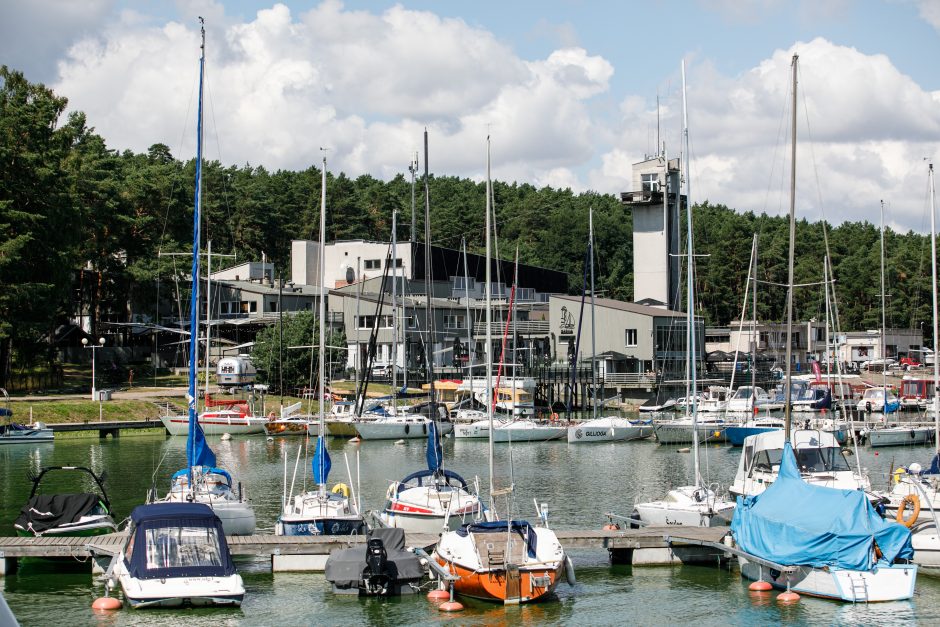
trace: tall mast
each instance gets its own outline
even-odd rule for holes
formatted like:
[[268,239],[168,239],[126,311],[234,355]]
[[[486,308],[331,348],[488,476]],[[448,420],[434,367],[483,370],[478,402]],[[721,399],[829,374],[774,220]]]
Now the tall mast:
[[414,151],[412,160],[409,166],[409,171],[411,174],[411,221],[410,240],[413,245],[416,241],[416,211],[415,188],[415,178],[418,168],[418,152]]
[[[702,484],[699,467],[697,417],[697,404],[698,396],[696,388],[697,372],[696,335],[694,331],[694,276],[692,222],[692,210],[690,176],[690,146],[688,128],[688,118],[686,92],[685,65],[683,60],[681,68],[683,101],[683,134],[685,146],[685,168],[687,247],[687,336],[688,340],[687,349],[688,361],[687,366],[691,388],[694,484],[698,487]],[[668,193],[668,180],[666,194]]]
[[209,375],[211,335],[211,328],[210,324],[212,319],[211,308],[211,240],[207,240],[207,288],[206,292],[207,310],[205,339],[206,343],[205,352],[205,379],[204,398],[208,398],[209,390]]
[[592,357],[591,364],[592,388],[593,399],[592,418],[597,420],[598,416],[597,388],[596,373],[596,343],[595,320],[595,297],[594,274],[594,264],[593,260],[594,256],[593,245],[594,241],[593,220],[593,207],[589,208],[589,241],[588,248],[590,260],[590,286],[591,308],[591,353]]
[[[398,309],[397,280],[397,208],[394,208],[392,218],[392,315],[393,319],[392,340],[392,355],[391,372],[392,394],[395,394],[397,377],[397,359],[399,326]],[[393,413],[397,412],[397,404],[393,402]]]
[[487,135],[486,158],[486,182],[485,189],[486,193],[485,214],[485,254],[486,258],[485,281],[485,296],[486,326],[484,355],[486,366],[486,408],[488,424],[488,455],[489,489],[491,508],[495,513],[494,480],[494,433],[492,375],[492,299],[491,268],[491,200],[490,149],[490,137]]
[[[203,18],[199,17],[201,38],[199,72],[198,110],[197,117],[197,145],[193,227],[193,249],[191,275],[192,279],[192,290],[190,308],[190,341],[188,395],[189,430],[191,434],[198,425],[197,389],[200,288],[200,260],[202,189],[203,104],[203,91],[205,56],[205,31]],[[194,438],[190,437],[188,441],[187,461],[190,469],[194,463],[196,454]],[[190,473],[190,487],[194,486]]]
[[935,445],[940,453],[940,437],[936,437],[940,432],[940,361],[937,350],[938,324],[937,261],[935,211],[935,189],[933,163],[931,163],[928,170],[931,224],[932,278],[933,337],[934,373],[934,389],[933,404],[935,427]]
[[[325,416],[324,409],[325,387],[324,381],[325,377],[325,320],[326,310],[325,269],[326,181],[326,172],[327,164],[325,154],[322,160],[321,179],[321,201],[318,269],[319,267],[319,312],[318,316],[319,330],[319,370],[318,393],[319,422],[318,439],[324,438],[325,432]],[[325,483],[319,485],[320,494],[325,494]],[[325,481],[325,473],[318,473],[323,476]],[[320,463],[324,463],[321,458]]]
[[464,270],[464,288],[466,300],[465,304],[466,308],[467,340],[467,360],[469,384],[470,396],[471,400],[470,409],[473,408],[474,389],[473,372],[473,361],[472,356],[475,351],[471,350],[472,344],[472,323],[469,294],[469,272],[468,268],[465,237],[461,241]]
[[429,380],[429,386],[431,405],[435,422],[437,419],[437,402],[434,383],[434,350],[435,328],[431,294],[432,288],[432,273],[430,227],[429,173],[428,156],[428,134],[426,128],[424,134],[424,159],[425,223],[424,227],[425,235],[425,266],[427,323],[428,335],[426,346],[426,357]]
[[756,404],[756,376],[758,336],[757,322],[758,318],[757,309],[757,292],[758,244],[758,236],[756,232],[753,237],[752,253],[753,263],[753,278],[752,305],[753,321],[751,343],[752,362],[751,365],[751,391],[752,395],[751,414],[753,415]]
[[886,379],[887,361],[885,336],[886,334],[886,321],[885,304],[886,300],[885,287],[885,275],[884,268],[885,264],[884,221],[884,201],[880,200],[880,216],[881,220],[880,233],[880,270],[881,292],[881,334],[880,351],[881,355],[883,379],[883,387],[885,391],[883,410],[886,410],[888,401]]
[[785,393],[785,440],[789,442],[791,429],[791,375],[793,304],[795,231],[795,202],[796,168],[797,102],[797,77],[798,55],[794,54],[792,58],[792,121],[791,144],[791,172],[789,222],[788,290],[787,303],[786,360]]

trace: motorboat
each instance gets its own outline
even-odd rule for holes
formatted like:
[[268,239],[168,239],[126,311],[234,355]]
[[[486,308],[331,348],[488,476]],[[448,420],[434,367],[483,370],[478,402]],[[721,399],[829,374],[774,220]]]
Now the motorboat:
[[[869,491],[871,487],[868,477],[860,475],[850,467],[835,436],[822,430],[794,429],[791,435],[792,449],[796,456],[796,462],[806,483],[840,489]],[[748,496],[761,493],[777,479],[785,443],[785,431],[780,429],[745,437],[737,472],[729,490],[733,496]]]
[[651,420],[632,420],[616,417],[603,417],[595,419],[590,419],[567,427],[567,442],[575,443],[625,441],[649,438],[653,435],[653,425]]
[[733,446],[743,446],[745,438],[749,436],[772,431],[782,430],[784,427],[784,419],[772,416],[760,416],[737,425],[729,426],[725,431],[725,436],[728,442]]
[[723,386],[716,386],[712,385],[704,393],[701,399],[696,403],[698,412],[703,413],[722,412],[726,411],[729,397],[731,396],[729,389]]
[[891,413],[897,411],[900,407],[900,401],[889,388],[883,387],[873,387],[865,390],[856,407],[857,411],[869,413],[877,412],[882,413]]
[[198,503],[184,503],[141,505],[132,510],[130,528],[125,544],[115,557],[110,572],[120,586],[127,604],[134,608],[196,606],[239,606],[244,598],[245,590],[241,577],[237,574],[226,540],[221,521],[208,506]]
[[[55,466],[42,468],[38,475],[27,475],[33,486],[28,500],[14,524],[17,535],[26,537],[95,536],[117,532],[117,527],[113,518],[110,502],[104,487],[105,474],[98,475],[87,467]],[[51,474],[56,476],[67,475],[89,476],[97,487],[97,492],[54,493],[50,494],[42,493],[42,480]]]
[[675,399],[669,399],[661,404],[645,404],[641,405],[637,408],[640,413],[656,413],[669,411],[673,411],[676,407],[677,403]]
[[567,426],[550,422],[546,422],[523,419],[510,421],[493,427],[493,441],[498,443],[515,442],[526,442],[556,440],[562,440],[566,438],[567,432]]
[[[297,413],[302,405],[301,401],[281,409],[280,417],[275,416],[270,416],[264,425],[264,431],[267,436],[304,436],[308,435],[311,423],[316,423],[310,416]],[[318,435],[318,428],[313,435]]]
[[763,388],[759,386],[742,385],[737,388],[734,393],[728,401],[726,408],[728,413],[752,413],[756,410],[764,409],[769,407],[773,404],[774,398]]
[[325,565],[325,579],[332,584],[333,592],[337,594],[355,594],[361,596],[400,596],[420,592],[425,570],[420,558],[405,547],[405,531],[399,528],[379,528],[369,531],[364,545],[332,551]]
[[736,504],[719,497],[714,490],[701,485],[673,488],[660,500],[635,504],[632,518],[642,521],[647,525],[664,527],[676,525],[706,527],[729,526]]
[[926,410],[932,401],[933,397],[933,380],[926,378],[916,378],[906,375],[900,385],[899,398],[900,404],[902,409],[911,410]]
[[7,423],[0,425],[0,444],[38,443],[51,442],[55,439],[53,431],[41,422],[25,425],[12,421],[13,412],[10,406],[10,399],[6,389],[0,387],[4,400],[4,406],[0,408],[0,418],[5,418]]

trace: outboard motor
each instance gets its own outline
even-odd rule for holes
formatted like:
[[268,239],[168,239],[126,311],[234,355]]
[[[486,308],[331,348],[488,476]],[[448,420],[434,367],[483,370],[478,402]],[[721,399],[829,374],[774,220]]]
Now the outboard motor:
[[369,594],[380,595],[386,594],[388,586],[389,580],[387,564],[387,553],[383,541],[379,538],[370,538],[367,545],[366,560],[366,567],[363,572],[363,582],[365,587]]

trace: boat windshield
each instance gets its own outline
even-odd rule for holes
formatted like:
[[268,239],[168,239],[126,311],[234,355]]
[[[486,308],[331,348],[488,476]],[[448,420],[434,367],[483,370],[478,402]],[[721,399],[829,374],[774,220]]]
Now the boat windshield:
[[[840,448],[836,447],[809,447],[796,449],[797,465],[802,473],[811,473],[850,471],[851,469]],[[761,472],[778,472],[782,455],[782,449],[768,449],[757,452],[751,470]]]
[[218,533],[215,528],[205,527],[160,527],[146,530],[147,570],[194,567],[223,567],[220,551]]

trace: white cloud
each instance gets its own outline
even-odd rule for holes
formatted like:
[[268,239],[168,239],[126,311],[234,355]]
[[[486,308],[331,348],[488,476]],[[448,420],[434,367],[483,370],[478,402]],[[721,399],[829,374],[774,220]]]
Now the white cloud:
[[916,2],[918,9],[919,15],[932,26],[937,30],[940,31],[940,3],[935,0],[919,0]]

